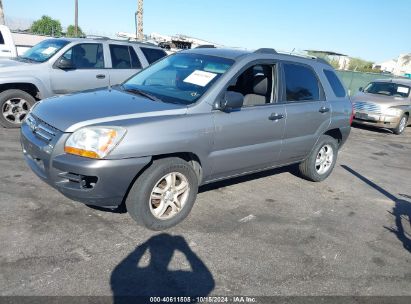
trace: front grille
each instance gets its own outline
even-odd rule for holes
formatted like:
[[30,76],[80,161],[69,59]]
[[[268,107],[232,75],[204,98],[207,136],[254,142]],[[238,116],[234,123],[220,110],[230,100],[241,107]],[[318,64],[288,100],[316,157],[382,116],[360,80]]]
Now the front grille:
[[52,141],[54,137],[58,134],[59,130],[53,127],[37,117],[33,116],[35,115],[30,114],[27,118],[26,121],[31,130],[35,136],[44,141],[48,143]]
[[369,102],[354,102],[353,106],[356,111],[368,112],[377,114],[381,114],[381,107],[377,104]]

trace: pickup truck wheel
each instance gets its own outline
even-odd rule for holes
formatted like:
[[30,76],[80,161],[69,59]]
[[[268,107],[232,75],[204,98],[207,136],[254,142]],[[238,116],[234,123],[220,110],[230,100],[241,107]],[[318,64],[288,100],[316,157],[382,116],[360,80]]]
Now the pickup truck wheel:
[[28,113],[30,109],[36,101],[31,95],[23,91],[19,90],[11,89],[0,93],[0,107],[1,111],[0,120],[0,125],[6,128],[16,128],[20,127],[22,122]]
[[394,134],[399,135],[401,135],[405,130],[408,124],[408,119],[409,119],[407,115],[405,114],[404,113],[401,117],[397,127],[396,128],[392,130]]
[[308,180],[316,182],[322,181],[326,179],[331,173],[335,165],[338,153],[338,145],[337,140],[327,135],[323,135],[320,139],[315,147],[310,154],[307,159],[302,162],[299,166],[299,170],[301,175]]
[[148,168],[137,178],[130,191],[126,200],[126,206],[130,215],[138,224],[157,231],[167,229],[178,224],[187,217],[191,210],[195,201],[198,190],[198,181],[196,173],[190,164],[179,158],[167,158],[165,159],[155,160],[152,165]]

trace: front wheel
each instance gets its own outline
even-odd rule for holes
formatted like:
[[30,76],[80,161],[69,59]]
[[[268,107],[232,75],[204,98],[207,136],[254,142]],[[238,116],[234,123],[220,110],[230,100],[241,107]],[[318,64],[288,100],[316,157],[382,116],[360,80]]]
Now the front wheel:
[[407,126],[408,122],[408,116],[405,114],[404,113],[401,117],[397,127],[391,131],[395,132],[393,133],[397,135],[398,135],[402,134],[405,130]]
[[165,159],[155,160],[152,165],[148,168],[137,178],[130,191],[126,200],[126,206],[130,215],[138,224],[146,227],[152,230],[164,230],[176,225],[186,218],[190,212],[195,201],[198,190],[198,179],[194,170],[190,164],[179,158],[167,158]]
[[322,135],[317,144],[310,154],[307,159],[300,163],[299,167],[299,171],[302,176],[307,179],[311,181],[317,182],[325,180],[331,173],[335,165],[337,159],[338,151],[338,144],[337,140],[332,137],[327,135]]
[[6,128],[16,128],[20,127],[22,122],[27,115],[30,109],[36,101],[34,97],[27,93],[21,90],[11,89],[0,93],[0,107],[1,111],[0,120],[0,125]]

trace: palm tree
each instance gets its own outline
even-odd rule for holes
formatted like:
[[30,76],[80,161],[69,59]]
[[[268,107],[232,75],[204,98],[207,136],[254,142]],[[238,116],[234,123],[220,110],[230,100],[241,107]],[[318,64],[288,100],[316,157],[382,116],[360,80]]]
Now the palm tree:
[[404,63],[404,65],[409,65],[407,64],[411,63],[411,53],[409,54],[408,54],[403,57]]
[[4,13],[3,8],[2,0],[0,0],[0,25],[4,25],[5,23]]

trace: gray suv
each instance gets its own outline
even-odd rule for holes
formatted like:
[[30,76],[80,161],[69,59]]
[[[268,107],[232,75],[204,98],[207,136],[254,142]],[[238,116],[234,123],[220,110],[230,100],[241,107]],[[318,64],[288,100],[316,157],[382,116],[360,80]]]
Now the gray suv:
[[32,170],[43,180],[69,198],[86,204],[112,208],[125,204],[129,213],[137,223],[154,230],[166,229],[177,224],[187,216],[193,206],[199,186],[225,179],[290,164],[298,164],[302,176],[312,181],[322,181],[330,175],[336,162],[338,151],[349,135],[352,121],[352,106],[340,81],[331,66],[321,60],[280,54],[271,49],[261,49],[254,52],[236,50],[200,48],[181,52],[165,58],[143,70],[120,86],[75,94],[41,101],[34,106],[21,128],[21,140],[25,159]]
[[8,128],[19,127],[26,116],[31,106],[38,100],[57,95],[65,94],[112,85],[120,84],[143,68],[167,55],[162,49],[153,45],[113,40],[107,38],[83,39],[49,39],[42,42],[30,49],[22,56],[11,59],[0,59],[0,125]]

